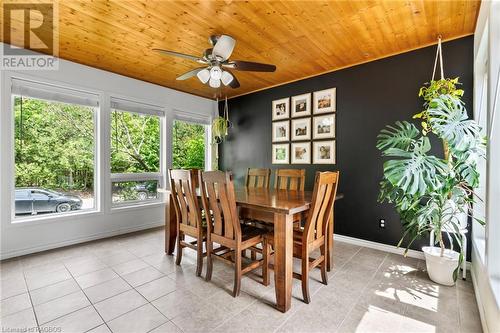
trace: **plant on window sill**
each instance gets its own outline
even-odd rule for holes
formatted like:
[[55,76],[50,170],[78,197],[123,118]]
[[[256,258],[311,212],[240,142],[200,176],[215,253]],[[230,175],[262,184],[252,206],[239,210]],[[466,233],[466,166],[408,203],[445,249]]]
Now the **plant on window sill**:
[[[380,184],[381,188],[378,201],[393,203],[399,214],[405,231],[398,246],[407,238],[406,253],[416,238],[433,232],[440,249],[439,257],[443,258],[451,255],[453,251],[446,250],[443,234],[447,236],[451,243],[454,239],[462,249],[462,240],[458,235],[463,223],[459,216],[471,216],[471,205],[474,201],[474,190],[479,184],[478,159],[485,157],[486,140],[480,134],[481,129],[475,121],[468,118],[467,112],[461,99],[464,91],[456,88],[459,83],[458,78],[431,81],[428,87],[421,87],[419,95],[424,98],[424,110],[412,118],[421,120],[422,131],[418,130],[416,126],[406,121],[399,122],[382,130],[378,137],[377,148],[381,151],[383,156],[391,158],[384,163],[384,177]],[[432,155],[429,135],[436,135],[443,143],[444,157]],[[452,273],[453,282],[456,280],[459,266],[465,255],[461,249],[457,259],[459,263]]]

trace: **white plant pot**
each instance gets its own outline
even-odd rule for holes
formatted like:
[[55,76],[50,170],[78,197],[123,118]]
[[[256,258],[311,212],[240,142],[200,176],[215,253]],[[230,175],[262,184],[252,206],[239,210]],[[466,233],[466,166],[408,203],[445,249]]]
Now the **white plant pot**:
[[427,271],[430,279],[435,282],[444,285],[448,286],[452,286],[456,283],[453,278],[453,274],[454,270],[458,267],[459,256],[458,252],[447,249],[444,252],[444,256],[442,257],[440,256],[441,250],[439,247],[423,247],[422,250],[425,256],[426,262]]

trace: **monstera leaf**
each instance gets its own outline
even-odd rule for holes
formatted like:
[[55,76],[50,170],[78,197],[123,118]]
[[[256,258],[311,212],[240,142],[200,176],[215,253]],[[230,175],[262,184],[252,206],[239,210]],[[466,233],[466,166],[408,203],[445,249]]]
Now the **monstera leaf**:
[[419,130],[412,124],[406,121],[401,122],[399,121],[395,123],[395,126],[388,126],[380,132],[380,133],[377,137],[377,149],[382,150],[389,148],[397,148],[403,150],[408,150],[411,144],[415,143],[416,138],[419,136]]
[[467,150],[476,144],[480,137],[480,126],[474,121],[469,119],[467,112],[462,101],[449,95],[442,95],[438,98],[434,98],[430,103],[427,111],[430,124],[434,133],[449,144],[450,150],[457,152],[462,152]]
[[411,144],[408,151],[397,148],[389,148],[383,151],[383,156],[394,157],[398,158],[389,160],[384,163],[384,176],[393,186],[412,196],[417,195],[423,195],[440,187],[442,183],[442,177],[447,171],[447,165],[445,161],[434,156],[427,154],[431,147],[428,137],[423,137]]

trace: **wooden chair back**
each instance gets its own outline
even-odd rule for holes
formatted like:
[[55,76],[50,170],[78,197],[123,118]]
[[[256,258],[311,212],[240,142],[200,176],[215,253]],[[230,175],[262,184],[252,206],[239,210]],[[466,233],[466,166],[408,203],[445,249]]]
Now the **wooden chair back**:
[[170,169],[169,174],[171,185],[171,190],[173,201],[178,223],[188,227],[197,228],[201,226],[201,213],[196,194],[196,183],[195,179],[196,177],[195,170],[174,170]]
[[271,171],[270,169],[260,168],[248,168],[246,177],[245,181],[246,187],[253,188],[269,188]]
[[214,171],[200,173],[200,183],[203,205],[207,218],[207,232],[210,234],[213,241],[222,245],[230,246],[234,241],[241,242],[241,228],[236,203],[234,187],[232,176],[230,172]]
[[324,239],[327,235],[327,230],[329,221],[336,195],[339,176],[339,171],[333,172],[316,172],[314,189],[313,191],[311,204],[303,235],[304,235],[303,244],[305,245],[315,241],[324,241]]
[[282,189],[293,190],[304,191],[305,183],[305,169],[277,169],[275,173],[275,177],[274,186],[275,189]]

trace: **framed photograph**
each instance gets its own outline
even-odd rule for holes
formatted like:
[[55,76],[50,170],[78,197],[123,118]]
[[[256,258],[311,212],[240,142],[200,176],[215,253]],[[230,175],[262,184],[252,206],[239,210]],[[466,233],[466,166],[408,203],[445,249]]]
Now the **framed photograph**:
[[272,119],[273,121],[278,120],[288,119],[289,117],[289,98],[284,98],[282,99],[273,101],[272,104]]
[[311,145],[310,142],[304,142],[302,143],[292,143],[291,146],[291,163],[294,164],[310,164],[311,162],[311,154],[310,149]]
[[314,114],[330,113],[336,111],[336,88],[329,89],[314,92],[313,97],[313,110]]
[[310,140],[311,136],[311,121],[309,116],[308,118],[294,119],[292,121],[292,127],[291,134],[292,132],[291,138],[293,141],[297,141]]
[[289,144],[273,144],[272,147],[272,164],[289,164]]
[[293,96],[291,99],[291,117],[293,118],[307,116],[311,115],[311,93],[306,93],[308,94],[297,95],[299,96]]
[[317,141],[313,142],[313,164],[335,164],[336,162],[335,140],[331,140],[327,141]]
[[330,115],[319,116],[313,117],[313,139],[331,139],[335,138],[335,113]]
[[280,142],[289,141],[290,133],[289,125],[289,121],[287,120],[288,121],[273,122],[272,125],[272,142]]

